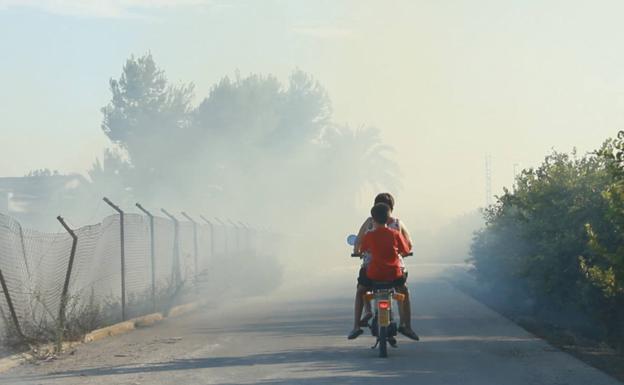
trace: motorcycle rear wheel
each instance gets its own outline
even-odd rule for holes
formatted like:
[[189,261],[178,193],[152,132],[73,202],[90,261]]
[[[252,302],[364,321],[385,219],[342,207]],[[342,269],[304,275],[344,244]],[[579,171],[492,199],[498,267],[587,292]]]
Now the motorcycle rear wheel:
[[388,327],[383,326],[379,328],[379,357],[384,358],[388,357],[387,356],[387,343],[388,331]]

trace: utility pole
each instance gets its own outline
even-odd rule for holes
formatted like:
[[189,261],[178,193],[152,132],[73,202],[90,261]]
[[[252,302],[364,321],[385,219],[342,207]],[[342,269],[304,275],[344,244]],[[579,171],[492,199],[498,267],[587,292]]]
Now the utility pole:
[[492,173],[491,156],[488,152],[485,157],[485,202],[486,208],[492,204]]

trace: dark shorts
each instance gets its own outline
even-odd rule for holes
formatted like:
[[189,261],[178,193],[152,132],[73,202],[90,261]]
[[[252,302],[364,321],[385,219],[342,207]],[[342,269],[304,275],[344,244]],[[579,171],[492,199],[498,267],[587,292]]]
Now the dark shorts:
[[[367,277],[366,270],[365,268],[361,268],[358,275],[357,282],[358,284],[367,288],[373,288],[373,281]],[[391,286],[396,287],[405,286],[408,275],[408,271],[404,271],[403,277],[397,279],[392,282]]]

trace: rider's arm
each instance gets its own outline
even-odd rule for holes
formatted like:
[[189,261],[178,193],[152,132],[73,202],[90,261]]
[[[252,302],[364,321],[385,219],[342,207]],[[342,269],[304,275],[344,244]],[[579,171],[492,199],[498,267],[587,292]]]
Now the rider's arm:
[[354,245],[354,253],[359,253],[360,251],[361,243],[365,234],[367,229],[371,227],[372,222],[372,218],[368,217],[361,226],[359,232],[358,232],[356,241]]
[[353,248],[353,252],[356,254],[360,254],[361,255],[364,248],[366,244],[366,242],[364,239],[366,235],[365,233],[362,237],[363,238],[358,237],[358,239]]
[[412,240],[408,230],[407,229],[403,222],[404,221],[399,221],[400,231],[400,232],[407,242],[408,246],[409,246],[409,250],[411,250],[413,246]]
[[361,239],[358,239],[359,242],[356,245],[355,253],[360,254],[361,254],[365,251],[368,251],[369,247],[369,239],[368,234],[364,233]]
[[397,242],[397,250],[400,255],[404,255],[408,254],[411,250],[411,245],[410,245],[408,240],[401,234],[403,233],[394,233],[396,234]]

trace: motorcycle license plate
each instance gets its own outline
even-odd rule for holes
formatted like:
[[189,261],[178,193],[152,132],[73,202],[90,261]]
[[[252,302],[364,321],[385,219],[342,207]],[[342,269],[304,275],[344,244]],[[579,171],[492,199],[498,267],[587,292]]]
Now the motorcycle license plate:
[[378,316],[379,318],[379,325],[382,326],[388,326],[390,323],[390,312],[387,308],[386,310],[380,309],[379,312]]

